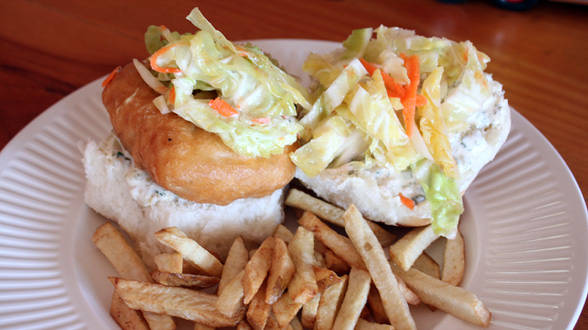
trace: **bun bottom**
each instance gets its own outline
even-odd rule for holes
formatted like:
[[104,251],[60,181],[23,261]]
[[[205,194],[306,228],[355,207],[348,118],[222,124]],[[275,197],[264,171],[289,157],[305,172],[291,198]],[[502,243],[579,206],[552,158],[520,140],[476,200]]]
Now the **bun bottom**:
[[146,172],[135,167],[130,156],[121,146],[116,137],[112,136],[99,146],[94,142],[87,143],[84,152],[83,163],[87,180],[85,192],[85,201],[88,206],[108,219],[116,221],[125,232],[129,235],[140,252],[148,267],[154,268],[153,257],[157,254],[171,251],[155,240],[153,234],[162,228],[175,226],[197,241],[208,250],[224,260],[233,241],[239,235],[247,241],[260,242],[272,234],[276,226],[284,220],[283,203],[283,189],[279,189],[264,197],[238,199],[227,205],[204,204],[192,202],[182,198],[156,184]]

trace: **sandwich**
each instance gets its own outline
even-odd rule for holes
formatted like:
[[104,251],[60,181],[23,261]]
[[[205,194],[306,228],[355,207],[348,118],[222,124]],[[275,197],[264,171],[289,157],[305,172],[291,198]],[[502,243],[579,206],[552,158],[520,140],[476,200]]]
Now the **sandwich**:
[[146,46],[151,55],[146,61],[136,60],[116,70],[105,80],[102,98],[113,127],[113,134],[101,143],[90,141],[85,147],[83,161],[87,180],[85,198],[87,205],[105,217],[116,221],[130,236],[149,265],[153,265],[152,257],[164,248],[155,241],[153,233],[162,228],[175,226],[221,258],[225,256],[232,241],[238,236],[256,243],[269,236],[284,217],[282,204],[284,188],[294,176],[295,168],[289,158],[302,127],[296,120],[297,105],[309,107],[304,89],[259,49],[252,45],[236,45],[228,40],[206,20],[196,7],[187,18],[200,30],[193,34],[172,32],[163,26],[150,26],[145,35]]
[[326,54],[310,54],[303,67],[315,81],[312,94],[313,106],[305,109],[300,120],[303,126],[301,147],[291,154],[291,158],[298,168],[294,177],[320,197],[343,208],[354,204],[366,218],[391,225],[422,226],[430,223],[437,234],[449,237],[455,235],[460,215],[463,211],[462,196],[484,165],[493,159],[508,135],[510,128],[510,110],[501,85],[485,72],[489,57],[475,48],[471,42],[456,42],[442,38],[429,38],[416,35],[414,31],[381,26],[374,30],[370,28],[354,30],[339,50]]

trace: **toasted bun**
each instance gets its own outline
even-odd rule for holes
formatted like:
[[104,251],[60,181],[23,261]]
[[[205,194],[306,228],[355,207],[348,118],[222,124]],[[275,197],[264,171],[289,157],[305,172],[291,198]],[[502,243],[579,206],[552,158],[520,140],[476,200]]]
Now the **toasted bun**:
[[[402,204],[399,197],[399,193],[409,196],[417,195],[422,189],[410,171],[400,172],[388,167],[374,167],[367,169],[355,168],[350,163],[339,168],[327,169],[314,177],[309,177],[298,169],[295,176],[307,187],[312,190],[320,197],[345,209],[354,203],[363,215],[372,220],[392,225],[421,226],[430,223],[431,211],[429,203],[425,201],[416,205],[412,210]],[[479,110],[477,118],[471,118],[470,129],[466,132],[449,135],[453,156],[456,160],[458,171],[457,184],[463,194],[484,166],[493,159],[500,148],[504,143],[510,130],[510,108],[500,84],[487,75],[496,102],[490,104],[486,104],[484,108]]]
[[232,242],[239,235],[246,240],[259,243],[266,237],[271,235],[278,224],[282,222],[284,215],[282,207],[283,189],[279,189],[261,198],[238,199],[225,206],[197,203],[186,200],[163,188],[152,181],[147,173],[135,167],[128,153],[122,149],[115,137],[111,137],[100,146],[91,141],[85,147],[83,161],[87,180],[85,194],[85,202],[94,210],[109,219],[116,221],[133,240],[149,267],[153,267],[153,256],[166,251],[164,247],[156,241],[153,234],[162,228],[175,226],[197,241],[207,249],[224,259]]
[[289,149],[282,154],[267,158],[248,158],[237,154],[227,147],[217,135],[203,130],[173,113],[164,115],[151,103],[158,94],[145,84],[132,64],[127,64],[105,88],[103,94],[103,102],[109,114],[115,132],[125,149],[129,151],[137,167],[145,170],[155,182],[183,198],[200,203],[209,203],[225,205],[242,198],[265,196],[286,185],[293,177],[295,168],[288,158]]

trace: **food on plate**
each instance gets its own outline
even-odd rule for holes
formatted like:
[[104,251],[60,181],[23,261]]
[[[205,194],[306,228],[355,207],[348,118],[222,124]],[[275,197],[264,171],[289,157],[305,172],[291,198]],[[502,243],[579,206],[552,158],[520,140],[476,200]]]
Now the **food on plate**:
[[355,30],[343,44],[343,48],[328,54],[310,54],[303,67],[316,81],[313,106],[303,113],[300,121],[304,126],[302,146],[291,154],[291,158],[298,167],[295,177],[322,198],[343,208],[354,204],[366,218],[392,225],[422,226],[430,222],[436,234],[451,237],[455,235],[459,217],[463,210],[462,195],[484,165],[492,160],[510,131],[510,110],[501,85],[484,71],[490,58],[474,48],[471,42],[456,42],[441,38],[426,38],[404,29],[381,26],[374,31],[370,28]]
[[352,268],[349,274],[349,278],[347,288],[341,305],[338,311],[333,324],[333,329],[346,329],[353,330],[366,303],[371,281],[370,275],[367,271],[357,268]]
[[389,249],[391,259],[405,270],[410,269],[416,260],[430,244],[440,237],[435,232],[431,224],[427,226],[413,229],[392,245]]
[[465,247],[463,237],[459,231],[458,232],[454,239],[448,240],[447,239],[443,257],[443,271],[440,279],[457,287],[460,284],[463,278],[465,270]]
[[152,234],[162,228],[176,226],[222,260],[234,238],[240,235],[247,240],[259,242],[272,234],[275,226],[283,220],[282,198],[284,186],[292,179],[295,168],[287,154],[294,150],[298,133],[303,129],[296,119],[298,105],[308,106],[304,89],[254,45],[234,45],[212,26],[196,7],[187,18],[200,30],[192,34],[172,32],[162,26],[149,26],[145,36],[146,46],[151,55],[147,61],[135,61],[112,73],[104,83],[103,100],[115,134],[102,143],[88,142],[84,152],[84,167],[87,179],[85,198],[87,204],[100,214],[119,223],[137,244],[149,267],[154,268],[153,256],[167,251],[158,244]]
[[412,267],[426,274],[435,278],[440,279],[441,277],[441,272],[439,264],[424,251],[415,261]]

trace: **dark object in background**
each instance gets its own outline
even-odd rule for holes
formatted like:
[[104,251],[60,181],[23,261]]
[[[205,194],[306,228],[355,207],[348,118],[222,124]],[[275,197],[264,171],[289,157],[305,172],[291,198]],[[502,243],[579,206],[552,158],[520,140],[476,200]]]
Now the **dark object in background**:
[[514,10],[518,11],[527,10],[535,6],[538,2],[538,0],[494,0],[494,2],[498,7],[510,10]]

